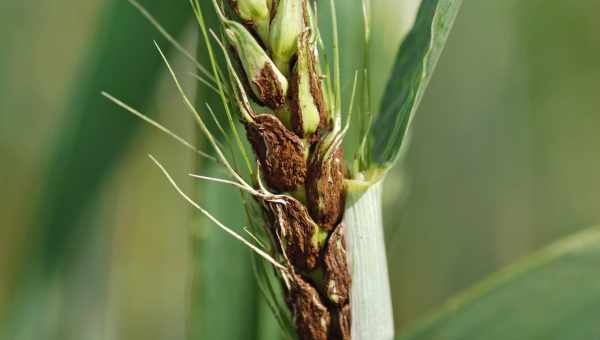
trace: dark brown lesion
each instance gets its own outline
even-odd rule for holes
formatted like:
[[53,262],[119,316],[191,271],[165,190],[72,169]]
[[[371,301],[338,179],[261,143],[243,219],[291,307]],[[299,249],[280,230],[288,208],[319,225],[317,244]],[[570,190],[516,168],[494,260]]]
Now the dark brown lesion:
[[266,220],[269,221],[269,232],[280,247],[277,253],[289,264],[290,272],[285,281],[287,285],[286,300],[291,310],[300,339],[307,340],[329,339],[340,340],[350,340],[351,317],[350,300],[351,277],[346,257],[345,229],[342,223],[338,224],[329,235],[325,245],[318,245],[313,242],[313,236],[318,227],[310,218],[304,205],[296,199],[286,196],[276,196],[271,199],[259,199],[265,209]]
[[298,334],[300,340],[325,340],[329,339],[332,319],[331,314],[323,302],[317,290],[311,285],[298,275],[295,275],[288,294],[287,301],[292,313]]
[[[344,227],[341,221],[344,212],[345,194],[344,184],[345,166],[342,147],[338,146],[328,155],[317,147],[313,147],[311,164],[308,170],[303,152],[307,146],[275,116],[271,114],[256,115],[251,122],[246,123],[247,135],[261,166],[261,172],[268,187],[281,192],[294,192],[304,186],[306,190],[306,205],[297,199],[286,195],[275,195],[270,198],[257,198],[264,208],[269,232],[278,249],[277,254],[288,265],[290,274],[286,281],[286,298],[292,314],[300,340],[318,340],[325,339],[350,340],[350,296],[351,278],[346,259],[346,246],[344,238]],[[316,201],[325,202],[319,207],[314,206]]]
[[[317,32],[310,32],[312,33],[307,35],[303,44],[304,44],[309,62],[310,90],[315,104],[320,114],[320,129],[323,130],[330,131],[332,127],[331,120],[331,116],[326,104],[324,95],[323,84],[323,76],[319,68],[320,62],[317,53],[316,48],[310,41]],[[314,28],[310,26],[309,9],[309,5],[307,0],[302,0],[303,12],[305,25],[310,31]]]
[[319,126],[316,132],[309,136],[304,136],[306,135],[303,124],[303,119],[304,113],[300,101],[300,77],[298,67],[292,67],[291,77],[290,77],[288,93],[288,100],[291,113],[291,126],[293,131],[299,136],[303,136],[308,138],[309,142],[314,143],[318,141],[320,136],[331,130],[330,116],[328,112],[324,97],[321,78],[318,69],[318,59],[310,44],[310,35],[307,31],[299,37],[298,48],[299,52],[297,58],[293,61],[296,63],[301,62],[298,58],[306,58],[306,62],[308,66],[308,71],[310,92],[310,96],[319,114]]
[[341,340],[347,340],[351,339],[351,322],[350,291],[352,281],[348,266],[346,251],[345,232],[345,227],[341,222],[334,230],[329,239],[323,255],[324,279],[324,289],[332,316],[332,325],[330,331],[330,339]]
[[327,230],[332,230],[342,219],[345,207],[345,193],[344,180],[346,170],[344,160],[343,148],[338,145],[328,158],[323,153],[325,151],[317,149],[312,158],[308,167],[305,186],[306,191],[307,203],[310,213],[314,220],[323,228]]
[[301,270],[305,272],[309,272],[317,267],[322,246],[315,240],[319,229],[318,225],[311,219],[305,206],[297,200],[291,197],[284,196],[277,198],[277,201],[267,203],[267,215],[270,219],[271,229],[280,240],[285,256],[297,270]]
[[303,12],[303,18],[305,27],[310,27],[309,9],[309,5],[307,0],[301,0],[302,3],[301,4]]
[[246,123],[247,136],[252,146],[268,186],[279,192],[294,192],[304,184],[307,170],[304,155],[304,145],[301,139],[286,128],[280,120],[275,116],[271,114],[263,114],[255,117],[253,121]]
[[[260,105],[276,110],[284,108],[286,104],[287,90],[283,88],[279,78],[276,72],[276,66],[272,63],[267,62],[263,65],[259,74],[254,78],[250,77],[244,68],[239,53],[231,46],[230,54],[236,65],[238,70],[243,76],[241,80],[247,92],[254,101]],[[251,31],[254,37],[262,46],[263,42],[253,29]],[[253,90],[252,85],[255,87],[256,91]]]
[[277,12],[278,5],[280,0],[272,0],[271,9],[270,18],[271,22],[275,16],[276,16]]
[[[323,137],[331,131],[332,124],[323,89],[316,47],[312,45],[308,31],[301,37],[299,52],[308,63],[310,94],[320,116],[319,129],[308,137],[305,133],[299,97],[299,85],[300,77],[293,66],[298,62],[299,55],[294,57],[288,79],[289,88],[284,91],[278,71],[272,63],[265,63],[259,74],[249,78],[240,63],[237,52],[232,51],[244,86],[254,103],[271,108],[276,113],[289,109],[290,119],[287,127],[274,113],[255,115],[251,108],[244,108],[252,112],[244,123],[247,135],[260,167],[260,173],[269,191],[275,193],[256,197],[264,210],[268,233],[274,246],[273,255],[286,264],[287,270],[280,273],[285,295],[300,340],[350,340],[351,318],[350,297],[351,279],[346,258],[346,246],[342,221],[345,205],[345,193],[344,180],[346,169],[342,147],[338,146],[328,153],[323,150]],[[308,1],[301,0],[304,7],[305,25],[309,30]],[[275,16],[278,0],[273,0],[271,17]],[[239,15],[236,0],[229,0],[233,10]]]
[[275,66],[270,63],[265,63],[257,78],[251,80],[257,91],[257,96],[260,104],[267,106],[273,109],[277,109],[283,107],[286,102],[286,94],[280,83],[275,71]]
[[351,340],[351,308],[349,304],[347,304],[342,307],[334,310],[332,314],[332,323],[329,340]]
[[[300,77],[297,68],[293,67],[289,83],[288,93],[288,97],[289,107],[291,114],[290,118],[291,128],[298,136],[302,137],[305,135],[303,119],[303,114],[301,106],[299,100],[299,87]],[[292,62],[292,64],[296,63],[297,59]]]
[[323,90],[322,85],[321,75],[318,71],[317,67],[318,59],[315,53],[309,47],[309,58],[311,59],[310,66],[310,88],[313,100],[319,112],[320,116],[320,130],[330,131],[332,127],[331,119],[325,102]]
[[331,235],[328,241],[324,256],[324,281],[326,296],[331,303],[337,306],[343,306],[347,304],[349,300],[351,283],[351,276],[348,269],[346,255],[345,230],[344,225],[340,223]]

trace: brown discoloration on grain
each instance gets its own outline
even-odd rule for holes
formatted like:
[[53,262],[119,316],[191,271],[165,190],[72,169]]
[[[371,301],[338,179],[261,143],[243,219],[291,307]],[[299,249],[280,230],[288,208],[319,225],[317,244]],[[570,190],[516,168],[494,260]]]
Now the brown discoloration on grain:
[[252,84],[256,87],[258,93],[256,93],[258,99],[260,103],[274,109],[280,108],[285,104],[286,98],[286,94],[280,84],[274,69],[275,66],[269,63],[265,63],[260,73],[255,79],[251,79]]
[[300,79],[297,68],[294,68],[291,74],[291,77],[289,83],[288,96],[289,106],[291,113],[291,118],[290,116],[292,130],[299,136],[302,137],[304,136],[303,118],[302,110],[299,101],[299,85]]
[[270,20],[272,21],[275,16],[276,16],[277,12],[277,8],[280,0],[272,0],[270,15]]
[[347,304],[340,309],[334,312],[334,320],[332,321],[331,334],[330,339],[335,340],[351,340],[351,308],[349,304]]
[[[247,74],[237,52],[232,51],[244,87],[254,103],[269,107],[276,114],[255,115],[253,108],[239,101],[240,110],[248,112],[245,128],[267,186],[274,194],[257,195],[256,199],[262,206],[268,227],[267,231],[278,257],[283,258],[289,271],[281,272],[287,302],[300,340],[350,340],[351,320],[350,296],[351,280],[346,259],[346,247],[344,239],[344,227],[341,222],[343,216],[345,200],[344,178],[346,170],[341,146],[334,149],[326,159],[322,139],[332,128],[331,114],[328,110],[319,63],[318,51],[313,40],[315,33],[310,25],[309,0],[300,0],[303,8],[305,30],[299,39],[298,52],[292,59],[289,70],[280,70],[288,76],[287,84],[281,84],[281,75],[274,64],[266,62],[258,72],[251,70],[252,76]],[[267,52],[269,43],[259,37],[254,23],[241,18],[237,0],[228,0],[233,11]],[[281,193],[296,193],[304,189],[306,194],[306,206],[297,199]],[[307,126],[304,132],[304,123],[317,120],[315,109],[319,112],[319,127]],[[271,19],[276,16],[279,0],[272,0]],[[275,115],[285,113],[285,124]],[[300,80],[302,80],[303,97],[300,101]],[[297,74],[299,68],[308,73]],[[301,57],[303,64],[299,67],[298,62]],[[306,158],[310,154],[308,164]]]
[[299,269],[309,271],[313,269],[317,266],[320,252],[320,248],[319,244],[315,242],[314,237],[318,231],[318,226],[310,217],[307,210],[304,205],[297,200],[291,197],[280,197],[277,202],[270,202],[268,209],[269,218],[272,218],[271,225],[274,226],[278,236],[282,238],[285,254],[292,264]]
[[351,284],[351,276],[349,272],[346,257],[346,247],[344,233],[344,227],[341,222],[331,235],[324,253],[324,279],[326,295],[330,302],[338,306],[342,306],[348,304]]
[[309,5],[307,0],[302,0],[302,2],[303,18],[305,27],[309,27],[310,29],[310,24],[308,7]]
[[323,228],[327,230],[332,230],[340,221],[343,216],[345,205],[345,190],[344,186],[345,166],[343,156],[343,148],[340,146],[334,151],[329,159],[322,159],[321,152],[317,149],[314,153],[313,158],[309,164],[305,187],[307,199],[307,204],[312,217]]
[[228,0],[229,4],[232,9],[241,20],[243,20],[240,16],[239,8],[238,4],[238,0]]
[[[331,130],[331,124],[330,117],[324,97],[321,75],[318,66],[320,61],[319,61],[316,48],[310,44],[310,40],[315,32],[312,32],[312,34],[307,36],[305,43],[308,56],[310,59],[309,65],[310,69],[310,87],[312,96],[315,104],[320,114],[320,128],[326,130]],[[308,7],[309,5],[307,0],[303,0],[303,11],[305,26],[312,30],[314,27],[310,27],[310,23]]]
[[[308,137],[310,142],[315,143],[319,138],[319,130],[330,130],[331,126],[329,119],[329,114],[325,104],[322,86],[322,82],[316,66],[318,62],[317,57],[311,47],[309,42],[310,34],[303,34],[299,39],[298,51],[299,50],[298,58],[307,58],[310,92],[311,98],[318,112],[320,120],[317,132]],[[305,136],[303,124],[303,114],[299,96],[300,96],[299,89],[300,76],[298,73],[298,68],[294,68],[289,82],[288,99],[291,112],[291,119],[292,129],[298,136]]]
[[291,308],[299,339],[304,340],[327,340],[331,323],[331,315],[323,303],[316,289],[300,277],[296,276],[293,283],[293,286],[288,295],[288,303]]
[[240,80],[241,80],[243,86],[246,93],[254,102],[259,103],[263,103],[255,94],[252,88],[250,83],[248,74],[247,74],[245,68],[244,70],[243,64],[237,51],[233,46],[229,46],[230,55],[232,58],[237,71],[242,75]]
[[239,8],[238,1],[236,0],[229,0],[229,3],[231,8],[241,22],[246,25],[252,25],[252,21],[242,18]]
[[319,112],[320,116],[320,128],[326,130],[331,130],[331,123],[329,118],[330,116],[326,107],[323,93],[321,77],[316,66],[318,62],[317,57],[313,50],[309,48],[309,58],[311,59],[310,66],[310,87],[312,96],[315,104]]
[[298,187],[303,185],[306,177],[306,163],[304,157],[304,146],[302,140],[286,128],[280,120],[275,116],[271,114],[263,114],[255,117],[254,121],[246,123],[247,136],[253,148],[257,158],[260,163],[266,181],[269,187],[280,192],[294,192]]

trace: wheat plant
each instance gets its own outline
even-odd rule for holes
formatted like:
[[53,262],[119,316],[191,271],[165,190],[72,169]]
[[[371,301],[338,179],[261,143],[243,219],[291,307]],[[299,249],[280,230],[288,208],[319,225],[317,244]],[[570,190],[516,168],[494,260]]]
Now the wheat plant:
[[[459,7],[460,1],[423,1],[413,29],[404,42],[380,108],[376,110],[371,103],[371,81],[369,73],[370,5],[367,0],[362,1],[362,20],[364,24],[364,53],[363,68],[355,70],[348,107],[342,107],[341,56],[339,48],[335,0],[328,1],[333,30],[331,41],[325,42],[320,32],[317,3],[307,0],[211,0],[219,21],[218,27],[207,27],[202,8],[197,0],[189,2],[200,29],[202,44],[208,53],[210,66],[203,65],[187,51],[137,2],[130,0],[171,43],[196,65],[199,72],[195,78],[220,99],[220,107],[196,107],[190,99],[160,46],[155,44],[185,104],[212,148],[212,152],[204,152],[165,127],[108,93],[102,93],[105,97],[159,129],[207,160],[223,168],[229,178],[217,178],[191,173],[192,178],[230,185],[239,188],[248,224],[244,235],[236,229],[224,225],[180,188],[160,161],[150,156],[179,194],[219,227],[253,251],[256,278],[268,304],[287,337],[306,340],[391,339],[395,336],[381,216],[381,182],[397,157],[405,135]],[[358,146],[349,165],[344,158],[344,139],[350,127],[353,113],[359,116],[361,134],[356,142]],[[227,126],[220,125],[218,116],[227,118]],[[331,47],[332,56],[324,54],[326,44]],[[206,119],[211,119],[217,129],[210,129]]]
[[[19,271],[18,288],[8,307],[9,318],[0,320],[0,339],[118,338],[111,328],[103,332],[106,311],[85,299],[104,300],[105,259],[79,261],[82,250],[91,245],[83,236],[93,234],[95,248],[103,238],[88,217],[86,212],[100,192],[100,184],[125,150],[137,124],[122,115],[106,116],[107,110],[115,110],[97,94],[103,88],[119,96],[103,93],[105,97],[188,148],[203,161],[190,178],[237,187],[241,204],[202,192],[208,202],[219,202],[230,215],[246,214],[245,227],[217,220],[218,213],[199,204],[197,195],[183,191],[157,156],[150,158],[181,197],[224,233],[193,244],[194,269],[202,263],[224,275],[240,270],[239,263],[248,264],[245,273],[212,279],[205,274],[203,285],[191,287],[190,307],[188,339],[390,339],[395,336],[382,224],[381,197],[387,173],[407,145],[405,138],[458,10],[460,0],[416,0],[420,5],[413,26],[402,42],[389,79],[372,79],[371,64],[379,52],[370,49],[370,1],[251,0],[186,2],[146,0],[143,7],[135,1],[117,1],[107,1],[106,12],[91,43],[89,62],[68,99],[66,127],[43,181],[47,182],[35,228],[26,234],[27,255]],[[600,338],[597,315],[600,308],[600,227],[593,227],[568,237],[496,274],[451,299],[431,315],[402,330],[397,340],[554,339],[584,340]],[[203,137],[192,143],[141,112],[156,94],[151,88],[159,79],[160,70],[167,70]],[[345,50],[338,45],[336,6],[351,6],[359,2],[363,8],[344,22],[364,22],[351,29],[365,31],[361,54]],[[167,58],[174,48],[198,69],[192,74],[201,89],[193,101]],[[192,19],[201,36],[196,57],[177,41]],[[388,81],[382,101],[374,104],[370,86]],[[360,59],[357,69],[342,75],[340,65]],[[152,25],[164,37],[154,45],[144,38],[152,34]],[[171,323],[158,323],[150,329],[138,320],[134,326],[152,332]],[[534,5],[523,17],[530,31],[530,16],[540,13]],[[221,235],[237,241],[235,250],[223,245]],[[581,32],[556,25],[569,39]],[[554,43],[559,37],[552,35],[531,45]],[[219,169],[219,178],[207,176],[207,167]],[[469,52],[481,47],[468,43],[460,46]],[[210,241],[206,256],[195,253]],[[264,319],[263,308],[271,310],[272,319]],[[333,23],[331,33],[319,30]],[[204,306],[193,305],[208,295]],[[176,337],[168,327],[164,336]],[[282,331],[270,329],[277,321]],[[587,85],[578,76],[571,81]],[[135,101],[139,111],[125,103]],[[485,29],[480,17],[475,22]],[[126,338],[136,335],[125,330]],[[170,299],[173,291],[163,292]]]

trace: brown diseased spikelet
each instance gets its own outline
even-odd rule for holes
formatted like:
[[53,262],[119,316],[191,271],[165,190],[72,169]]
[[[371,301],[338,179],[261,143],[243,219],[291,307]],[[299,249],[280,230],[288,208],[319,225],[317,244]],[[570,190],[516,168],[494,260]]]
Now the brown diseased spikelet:
[[334,312],[334,320],[332,323],[330,340],[351,340],[351,308],[349,304],[347,304]]
[[309,55],[311,59],[310,86],[313,99],[319,111],[320,115],[320,129],[331,130],[331,123],[329,119],[329,114],[326,107],[323,94],[322,83],[318,71],[316,67],[317,59],[316,55],[312,51]]
[[331,235],[328,242],[324,255],[324,269],[325,289],[328,300],[338,306],[344,306],[349,300],[349,296],[351,284],[351,276],[348,270],[346,255],[346,249],[344,233],[344,227],[341,222]]
[[[310,92],[313,102],[319,113],[320,120],[319,125],[319,130],[329,130],[331,127],[329,120],[329,115],[325,104],[321,80],[316,65],[317,61],[315,53],[312,50],[308,41],[309,35],[305,34],[300,37],[299,49],[303,49],[309,60],[309,74]],[[299,136],[304,136],[305,132],[303,126],[303,114],[299,97],[299,84],[300,78],[298,74],[298,70],[294,69],[289,83],[288,96],[291,113],[291,120],[292,130]],[[318,131],[309,138],[311,142],[316,142],[319,137]]]
[[331,321],[331,316],[329,312],[322,302],[317,290],[305,281],[300,276],[295,275],[288,297],[288,303],[292,311],[299,338],[301,340],[327,340]]
[[306,208],[296,199],[290,197],[278,198],[286,203],[274,202],[268,203],[268,218],[275,220],[269,222],[275,229],[275,230],[282,239],[284,250],[291,263],[299,269],[309,271],[316,267],[320,251],[320,245],[316,242],[314,237],[318,231],[318,226],[311,219]]
[[326,230],[332,230],[340,221],[343,216],[345,201],[345,194],[344,181],[345,167],[342,147],[338,147],[332,154],[330,158],[323,160],[318,149],[314,154],[313,158],[309,165],[305,185],[308,209],[312,217],[320,226]]
[[278,4],[280,0],[272,0],[271,8],[270,19],[272,20],[275,16],[277,13]]
[[256,156],[261,165],[266,182],[272,188],[280,192],[294,192],[300,186],[304,184],[306,173],[306,163],[304,157],[304,146],[302,140],[286,128],[277,117],[271,114],[263,114],[255,117],[254,121],[246,123],[247,136],[254,150]]
[[276,67],[271,64],[267,63],[262,69],[259,75],[256,79],[250,79],[258,91],[256,99],[261,103],[273,109],[281,108],[285,104],[286,98],[284,91],[281,87],[276,74],[272,67]]
[[291,119],[291,127],[294,132],[300,137],[304,136],[303,121],[301,109],[298,98],[299,94],[299,78],[300,78],[296,69],[294,69],[292,73],[290,78],[288,91],[289,103],[291,114],[290,121]]
[[[311,60],[310,65],[311,70],[310,75],[310,82],[311,94],[320,114],[320,129],[330,131],[332,126],[331,125],[330,115],[327,109],[323,92],[321,76],[318,57],[315,51],[311,47],[308,43],[309,51],[309,56]],[[310,24],[308,7],[309,5],[307,0],[303,0],[303,9],[305,25],[309,28]]]

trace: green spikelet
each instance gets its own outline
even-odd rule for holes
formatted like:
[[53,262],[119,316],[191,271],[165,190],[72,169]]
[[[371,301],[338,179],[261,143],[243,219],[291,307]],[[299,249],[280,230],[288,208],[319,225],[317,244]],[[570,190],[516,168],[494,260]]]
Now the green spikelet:
[[288,74],[290,67],[290,60],[297,51],[298,39],[304,29],[305,23],[303,13],[303,7],[302,0],[280,0],[277,5],[275,15],[271,23],[269,44],[275,64],[284,74]]
[[257,33],[265,43],[269,37],[269,27],[271,16],[271,7],[272,5],[270,0],[230,0],[231,6],[238,16],[248,25],[254,27]]
[[285,77],[277,68],[264,50],[249,31],[242,25],[238,23],[229,21],[226,25],[226,37],[237,53],[241,64],[245,72],[253,94],[260,103],[275,109],[284,105],[288,87],[288,83]]
[[317,71],[317,58],[310,45],[309,38],[309,32],[305,31],[298,40],[298,48],[297,61],[292,72],[290,83],[290,92],[291,126],[295,133],[302,137],[310,139],[317,131],[322,122],[325,124],[327,119],[326,107],[322,90],[320,77]]

